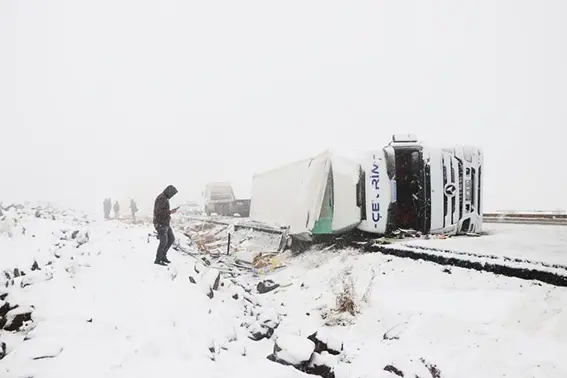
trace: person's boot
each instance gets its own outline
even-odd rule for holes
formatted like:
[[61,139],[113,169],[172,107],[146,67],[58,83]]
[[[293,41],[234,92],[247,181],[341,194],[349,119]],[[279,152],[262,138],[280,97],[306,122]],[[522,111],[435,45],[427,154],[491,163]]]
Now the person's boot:
[[162,266],[166,266],[165,262],[162,260],[157,260],[157,258],[154,262],[154,264],[160,265]]
[[163,262],[168,264],[171,263],[170,259],[169,261],[166,257],[162,259]]

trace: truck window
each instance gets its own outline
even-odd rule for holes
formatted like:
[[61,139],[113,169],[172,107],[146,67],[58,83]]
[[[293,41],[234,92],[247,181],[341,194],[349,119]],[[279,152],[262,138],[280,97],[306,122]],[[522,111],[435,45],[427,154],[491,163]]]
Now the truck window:
[[426,205],[424,174],[424,163],[421,151],[414,148],[395,148],[395,174],[397,197],[395,213],[395,224],[397,228],[410,229],[422,231],[426,231],[425,228],[424,214]]

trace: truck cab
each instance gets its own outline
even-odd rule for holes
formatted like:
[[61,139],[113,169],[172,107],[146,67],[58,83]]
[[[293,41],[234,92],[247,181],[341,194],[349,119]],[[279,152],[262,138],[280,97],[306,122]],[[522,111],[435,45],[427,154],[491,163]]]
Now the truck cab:
[[453,235],[457,234],[478,233],[482,231],[482,154],[479,149],[471,147],[459,147],[439,149],[426,147],[412,134],[406,135],[394,135],[389,145],[380,150],[368,154],[362,165],[365,176],[362,196],[366,205],[359,228],[363,231],[375,233],[389,233],[397,229],[411,229],[425,233]]

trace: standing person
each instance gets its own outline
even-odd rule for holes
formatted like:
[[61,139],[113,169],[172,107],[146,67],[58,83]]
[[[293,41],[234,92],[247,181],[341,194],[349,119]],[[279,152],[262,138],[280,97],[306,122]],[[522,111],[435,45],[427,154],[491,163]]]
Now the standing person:
[[104,216],[107,221],[110,217],[111,207],[111,202],[110,198],[105,198],[104,203],[103,201]]
[[136,221],[136,212],[138,212],[137,204],[136,203],[133,198],[130,201],[130,208],[134,224]]
[[117,200],[114,205],[115,219],[119,219],[119,216],[120,206]]
[[177,211],[177,208],[170,210],[170,205],[169,201],[178,191],[173,185],[169,185],[162,193],[158,195],[155,201],[154,208],[153,223],[158,235],[159,243],[154,263],[160,265],[164,265],[171,262],[167,258],[167,252],[173,243],[175,238],[170,226],[171,215]]

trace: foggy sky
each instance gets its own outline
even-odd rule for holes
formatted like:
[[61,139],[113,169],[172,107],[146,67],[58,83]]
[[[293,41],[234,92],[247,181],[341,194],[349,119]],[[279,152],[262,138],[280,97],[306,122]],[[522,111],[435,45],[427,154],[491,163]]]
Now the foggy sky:
[[435,145],[471,144],[481,146],[485,152],[484,209],[566,209],[567,173],[562,152],[567,134],[567,29],[559,23],[567,19],[567,5],[562,0],[440,1],[267,1],[77,0],[24,1],[4,0],[0,4],[0,199],[45,199],[99,211],[106,195],[125,202],[132,195],[147,209],[163,187],[173,183],[181,190],[175,201],[200,197],[204,183],[213,180],[231,181],[239,197],[249,196],[252,174],[332,148],[349,156],[363,150],[384,147],[393,133],[415,132],[425,143]]

